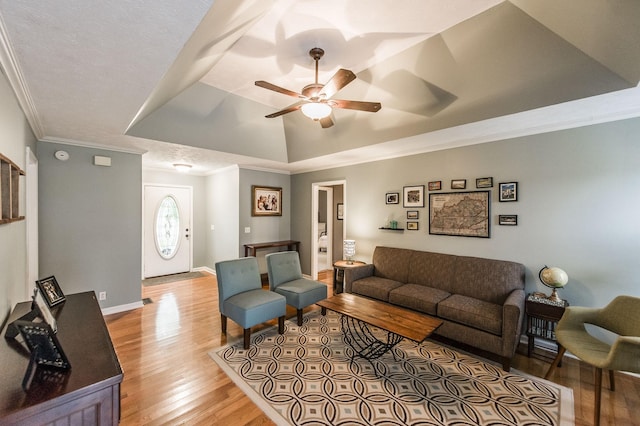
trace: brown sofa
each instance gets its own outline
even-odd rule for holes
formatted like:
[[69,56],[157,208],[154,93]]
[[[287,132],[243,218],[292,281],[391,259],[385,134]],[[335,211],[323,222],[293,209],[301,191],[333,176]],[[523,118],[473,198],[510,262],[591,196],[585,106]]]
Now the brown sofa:
[[499,357],[505,371],[509,371],[521,333],[524,313],[525,297],[524,265],[514,262],[377,246],[371,264],[346,269],[344,277],[344,291],[376,299],[422,312],[441,319],[445,322],[437,329],[434,336],[461,343]]

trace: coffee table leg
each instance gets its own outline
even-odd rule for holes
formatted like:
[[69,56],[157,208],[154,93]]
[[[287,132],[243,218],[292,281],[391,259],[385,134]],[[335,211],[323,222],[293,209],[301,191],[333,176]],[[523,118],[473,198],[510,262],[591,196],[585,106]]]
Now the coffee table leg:
[[[378,339],[371,331],[368,324],[364,322],[342,314],[341,319],[341,324],[345,342],[353,349],[354,354],[351,358],[351,364],[357,358],[362,358],[369,361],[375,372],[376,370],[372,360],[379,358],[388,352],[404,338],[392,332],[387,332],[387,341],[384,342]],[[393,351],[394,360],[398,361]]]

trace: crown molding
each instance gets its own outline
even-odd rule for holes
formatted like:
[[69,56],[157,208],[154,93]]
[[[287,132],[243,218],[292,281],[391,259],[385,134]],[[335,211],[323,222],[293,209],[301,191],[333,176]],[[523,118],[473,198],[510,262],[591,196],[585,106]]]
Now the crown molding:
[[37,111],[22,73],[16,57],[11,46],[3,19],[0,13],[0,64],[11,86],[33,132],[37,139],[43,138],[44,134],[43,128]]
[[111,145],[107,145],[83,141],[80,141],[62,138],[50,137],[44,137],[38,140],[41,142],[54,143],[59,144],[76,146],[80,147],[104,150],[108,151],[142,155],[148,151],[141,149],[119,147]]

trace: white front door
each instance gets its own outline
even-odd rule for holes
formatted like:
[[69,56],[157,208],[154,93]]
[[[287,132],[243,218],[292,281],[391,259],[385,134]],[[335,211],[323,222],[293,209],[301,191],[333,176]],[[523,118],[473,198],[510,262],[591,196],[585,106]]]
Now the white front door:
[[192,188],[184,187],[153,185],[144,185],[144,278],[145,278],[191,271],[191,224]]

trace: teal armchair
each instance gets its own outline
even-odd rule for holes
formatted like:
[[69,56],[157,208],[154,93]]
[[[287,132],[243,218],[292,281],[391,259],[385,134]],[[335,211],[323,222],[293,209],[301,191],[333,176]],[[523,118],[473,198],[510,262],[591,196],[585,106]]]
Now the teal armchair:
[[[595,384],[594,425],[599,425],[600,413],[602,374],[603,369],[609,370],[610,390],[615,391],[614,370],[640,373],[640,298],[628,296],[618,296],[603,308],[568,307],[556,328],[556,335],[559,346],[558,353],[545,376],[546,380],[550,378],[567,350],[581,360],[595,367]],[[602,328],[614,333],[618,336],[612,344],[599,340],[587,331],[584,324],[591,324]]]
[[218,285],[219,305],[222,332],[227,333],[227,318],[230,318],[244,329],[244,349],[249,349],[250,341],[251,327],[277,317],[278,321],[278,330],[280,334],[284,334],[284,321],[286,313],[286,300],[284,296],[262,289],[261,280],[256,257],[248,257],[238,259],[219,262],[215,264]]
[[[295,307],[297,311],[297,324],[301,327],[303,320],[302,313],[304,308],[327,298],[327,288],[326,284],[316,281],[304,278],[301,271],[298,252],[294,251],[286,251],[267,254],[266,257],[270,290],[285,297],[288,305]],[[322,314],[326,315],[326,308],[322,308]]]

